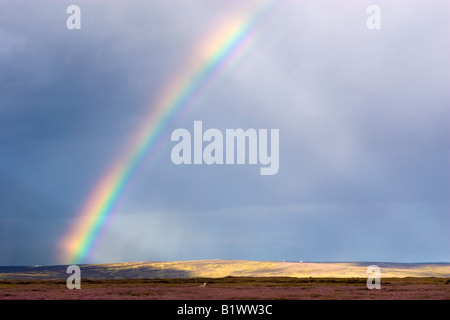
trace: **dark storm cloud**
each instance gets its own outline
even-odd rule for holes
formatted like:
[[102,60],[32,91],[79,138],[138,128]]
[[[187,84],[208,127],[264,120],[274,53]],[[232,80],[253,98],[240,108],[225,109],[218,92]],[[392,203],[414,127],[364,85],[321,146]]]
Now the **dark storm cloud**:
[[[161,148],[137,173],[101,242],[95,262],[139,260],[226,258],[312,260],[449,260],[448,251],[441,246],[448,238],[443,226],[448,225],[449,93],[447,16],[448,6],[444,1],[435,1],[433,7],[424,2],[379,2],[382,12],[382,30],[369,32],[365,26],[367,3],[358,2],[344,7],[325,1],[310,3],[300,1],[283,11],[270,25],[270,31],[263,35],[235,67],[215,79],[196,105],[171,123],[161,138]],[[56,262],[58,242],[96,183],[124,148],[160,92],[219,14],[240,3],[200,1],[178,3],[174,1],[78,1],[82,11],[82,30],[70,32],[65,26],[69,2],[0,1],[0,174],[1,264],[45,264]],[[205,128],[280,128],[280,170],[276,176],[259,176],[259,165],[225,166],[175,166],[170,160],[172,130],[182,127],[192,131],[193,120],[202,120]]]
[[[148,108],[149,103],[175,64],[181,60],[202,26],[193,20],[176,18],[193,10],[209,10],[198,5],[190,6],[183,12],[170,11],[167,4],[158,2],[149,5],[146,1],[126,5],[123,1],[98,2],[84,1],[77,2],[82,8],[82,30],[72,33],[66,27],[68,1],[52,1],[44,3],[1,1],[0,6],[0,68],[1,72],[0,83],[0,171],[9,179],[2,179],[2,207],[1,212],[4,241],[0,263],[32,263],[39,254],[8,254],[19,251],[21,246],[53,241],[53,245],[40,261],[45,264],[55,260],[57,243],[70,222],[67,218],[75,215],[97,180],[123,148]],[[29,233],[40,241],[18,241],[34,223],[40,226]],[[57,227],[49,223],[48,215],[55,220],[59,218]],[[178,35],[179,28],[184,28],[189,34]],[[135,10],[134,5],[141,6],[141,10]],[[57,228],[57,234],[49,230]],[[39,249],[40,254],[47,249]]]

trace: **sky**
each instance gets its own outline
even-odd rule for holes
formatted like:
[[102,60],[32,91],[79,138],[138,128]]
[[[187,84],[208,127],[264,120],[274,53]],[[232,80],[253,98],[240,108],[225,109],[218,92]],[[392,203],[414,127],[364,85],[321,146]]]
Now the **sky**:
[[[245,47],[229,57],[204,84],[199,84],[192,99],[171,116],[118,195],[116,203],[94,235],[94,243],[79,262],[90,263],[216,259],[336,261],[450,262],[449,209],[450,179],[450,93],[450,2],[442,0],[388,1],[348,1],[344,6],[336,1],[274,0],[266,2],[253,0],[87,1],[22,1],[0,0],[0,265],[51,265],[68,263],[62,244],[74,226],[85,223],[80,214],[107,172],[132,146],[137,132],[148,125],[147,118],[155,112],[158,99],[190,63],[200,43],[215,46],[217,25],[247,19],[251,29],[242,40]],[[260,164],[197,165],[173,164],[171,132],[182,127],[193,133],[194,121],[202,121],[203,129],[279,129],[279,171],[273,175],[260,175]],[[80,29],[69,29],[67,8],[75,3],[80,9]],[[368,6],[378,5],[381,29],[368,30]]]

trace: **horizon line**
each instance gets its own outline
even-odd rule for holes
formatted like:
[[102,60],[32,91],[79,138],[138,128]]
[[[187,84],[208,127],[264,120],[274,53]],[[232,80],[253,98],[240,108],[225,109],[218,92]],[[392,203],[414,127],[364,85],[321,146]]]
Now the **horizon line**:
[[127,264],[140,263],[170,263],[177,262],[181,263],[186,262],[196,262],[219,261],[234,261],[257,262],[269,262],[292,263],[364,263],[395,264],[450,264],[450,261],[411,261],[405,262],[395,261],[359,260],[353,260],[355,261],[347,260],[268,260],[226,259],[222,259],[215,258],[211,259],[204,259],[182,260],[143,260],[115,262],[105,262],[70,264],[46,264],[42,265],[38,264],[30,265],[0,265],[0,268],[5,267],[30,267],[34,268],[41,267],[51,267],[62,266],[77,265],[81,266],[96,265]]

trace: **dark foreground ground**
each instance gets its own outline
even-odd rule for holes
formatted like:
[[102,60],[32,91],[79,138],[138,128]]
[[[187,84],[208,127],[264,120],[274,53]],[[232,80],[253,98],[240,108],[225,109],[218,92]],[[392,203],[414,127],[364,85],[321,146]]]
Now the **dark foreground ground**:
[[368,290],[366,284],[366,278],[301,278],[279,277],[226,277],[224,278],[164,279],[137,279],[99,280],[81,279],[81,290],[69,290],[63,280],[0,280],[0,300],[79,300],[127,300],[131,299],[146,300],[226,300],[232,299],[245,300],[350,300],[450,300],[450,278],[382,278],[380,290]]

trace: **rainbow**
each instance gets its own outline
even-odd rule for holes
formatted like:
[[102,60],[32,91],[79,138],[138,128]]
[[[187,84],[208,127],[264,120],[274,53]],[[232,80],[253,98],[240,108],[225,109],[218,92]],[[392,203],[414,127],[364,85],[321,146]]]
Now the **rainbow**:
[[184,65],[167,84],[152,104],[148,115],[123,152],[95,186],[76,218],[76,222],[64,236],[61,242],[61,259],[63,263],[78,264],[83,262],[91,252],[100,233],[108,219],[114,211],[125,188],[138,168],[154,149],[158,140],[171,120],[192,102],[196,96],[206,89],[213,78],[231,64],[241,54],[250,47],[258,26],[267,18],[268,13],[272,11],[276,1],[272,0],[260,4],[255,8],[251,8],[249,13],[239,16],[235,15],[229,16],[200,41],[188,58]]

